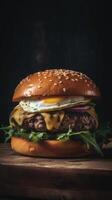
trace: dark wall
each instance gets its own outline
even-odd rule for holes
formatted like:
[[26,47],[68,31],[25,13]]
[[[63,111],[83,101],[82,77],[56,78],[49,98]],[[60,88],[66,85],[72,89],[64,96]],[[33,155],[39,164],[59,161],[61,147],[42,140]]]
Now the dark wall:
[[111,104],[112,100],[111,93],[112,82],[111,77],[111,54],[109,49],[111,37],[111,21],[109,9],[110,5],[105,4],[107,2],[101,1],[78,0],[73,2],[71,1],[29,1],[22,1],[22,4],[18,1],[2,1],[0,8],[0,40],[1,44],[0,65],[0,89],[1,93],[0,102],[0,122],[3,124],[8,123],[8,117],[11,110],[14,105],[11,101],[14,89],[20,80],[27,75],[34,72],[48,68],[62,67],[82,71],[91,77],[97,84],[100,88],[102,93],[102,99],[99,105],[99,111],[101,111],[101,116],[108,120],[112,119],[111,118],[112,107]]

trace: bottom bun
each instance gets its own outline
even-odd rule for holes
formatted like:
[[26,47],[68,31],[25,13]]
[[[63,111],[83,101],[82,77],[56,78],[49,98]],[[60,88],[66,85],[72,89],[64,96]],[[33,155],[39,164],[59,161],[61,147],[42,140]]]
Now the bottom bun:
[[64,141],[49,140],[45,140],[41,142],[36,143],[28,141],[28,140],[22,138],[16,137],[12,137],[11,140],[11,148],[15,151],[23,155],[33,156],[42,157],[60,158],[69,157],[79,157],[87,155],[91,154],[90,153],[87,148],[86,145],[83,144],[79,141],[68,141],[62,142]]

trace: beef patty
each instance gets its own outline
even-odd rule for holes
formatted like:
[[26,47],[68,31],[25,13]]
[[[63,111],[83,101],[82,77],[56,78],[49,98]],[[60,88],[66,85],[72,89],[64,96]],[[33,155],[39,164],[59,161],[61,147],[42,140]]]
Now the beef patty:
[[[69,129],[69,127],[73,130],[77,131],[84,130],[93,130],[97,128],[97,123],[95,118],[94,118],[86,112],[81,113],[75,112],[69,112],[65,113],[64,117],[60,125],[57,129],[52,130],[52,132],[54,132],[65,131]],[[22,126],[22,128],[26,129],[26,130],[43,131],[48,131],[46,125],[45,121],[41,113],[39,113],[34,116],[29,118],[24,119]]]

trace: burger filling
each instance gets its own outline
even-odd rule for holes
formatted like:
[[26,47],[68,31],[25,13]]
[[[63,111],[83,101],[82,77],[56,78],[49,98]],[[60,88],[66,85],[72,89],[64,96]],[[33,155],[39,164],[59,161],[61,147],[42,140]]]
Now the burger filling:
[[23,128],[27,130],[39,131],[47,131],[52,133],[59,132],[67,131],[69,128],[70,126],[73,131],[90,130],[95,130],[98,126],[98,122],[96,113],[94,108],[90,107],[88,107],[88,109],[82,112],[83,111],[78,111],[74,109],[68,110],[63,110],[51,112],[41,113],[31,113],[24,111],[19,105],[17,106],[16,106],[11,114],[10,119],[10,123],[15,129],[18,127]]
[[30,140],[28,141],[39,142],[46,139],[55,140],[59,140],[63,141],[72,140],[78,140],[82,143],[86,143],[88,147],[93,146],[101,155],[101,151],[98,145],[94,136],[94,132],[98,127],[98,120],[97,115],[94,108],[91,104],[90,98],[89,100],[84,97],[59,98],[55,98],[41,99],[37,101],[38,100],[23,100],[15,107],[10,115],[10,122],[9,139],[13,136],[21,137]]

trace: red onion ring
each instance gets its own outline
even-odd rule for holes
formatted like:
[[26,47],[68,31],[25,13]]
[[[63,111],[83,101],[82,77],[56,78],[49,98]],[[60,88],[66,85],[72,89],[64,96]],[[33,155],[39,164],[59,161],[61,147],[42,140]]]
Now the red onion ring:
[[70,108],[71,111],[82,112],[84,112],[90,108],[90,106],[79,106],[81,107],[77,106],[79,107],[74,107]]

